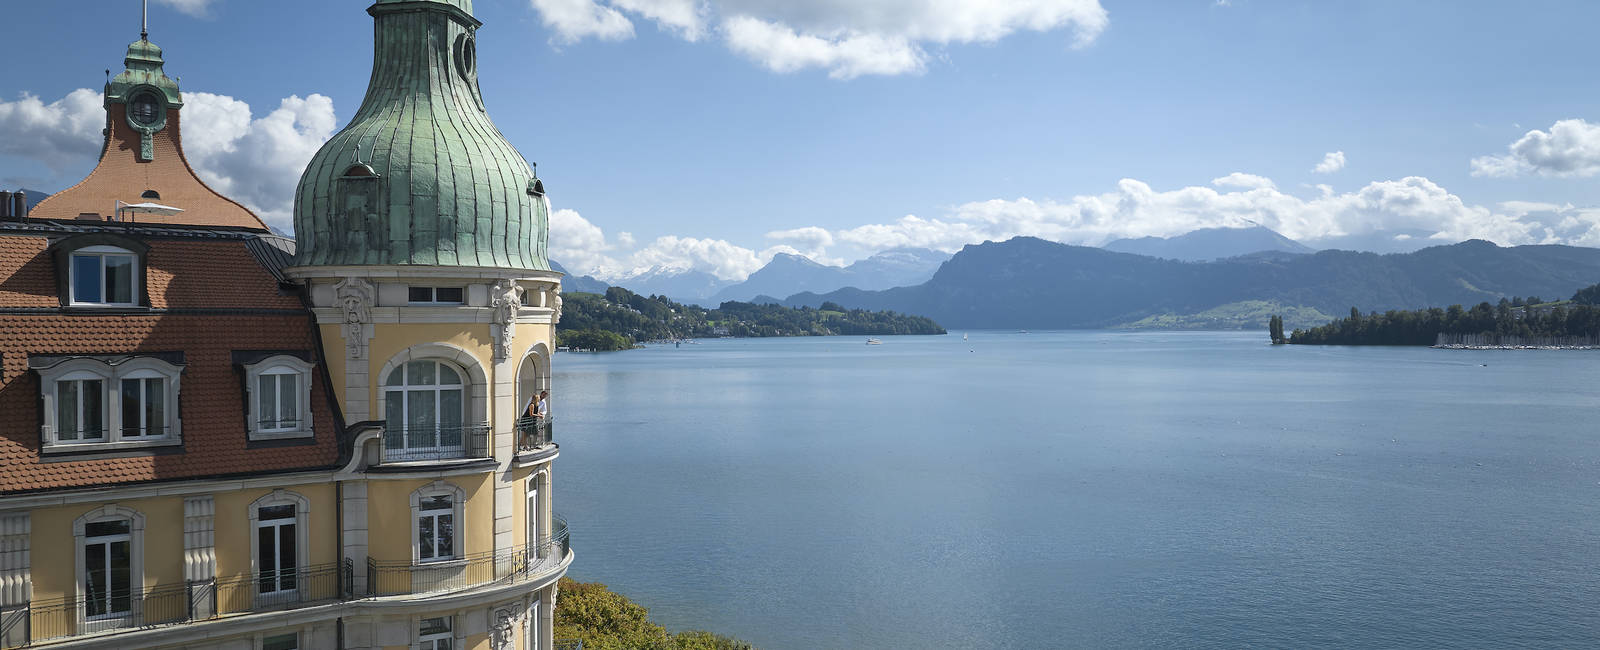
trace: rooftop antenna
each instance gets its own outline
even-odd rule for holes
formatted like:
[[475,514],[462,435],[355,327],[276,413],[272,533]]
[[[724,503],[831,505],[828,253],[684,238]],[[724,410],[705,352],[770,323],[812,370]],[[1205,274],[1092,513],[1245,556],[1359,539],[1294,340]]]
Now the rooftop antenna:
[[148,37],[147,28],[148,6],[148,0],[142,0],[141,5],[141,41],[147,41],[147,35]]

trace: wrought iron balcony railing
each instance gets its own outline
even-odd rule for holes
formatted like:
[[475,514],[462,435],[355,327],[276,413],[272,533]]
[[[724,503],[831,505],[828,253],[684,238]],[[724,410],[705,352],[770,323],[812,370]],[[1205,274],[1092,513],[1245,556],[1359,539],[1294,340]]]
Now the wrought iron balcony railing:
[[516,420],[517,444],[519,450],[525,450],[541,448],[553,444],[553,437],[552,418],[523,417]]
[[138,590],[98,590],[90,587],[87,594],[79,597],[32,601],[26,606],[7,611],[0,618],[0,647],[25,647],[41,642],[129,629],[137,629],[200,621],[231,613],[292,608],[353,597],[353,563],[346,561],[309,566],[291,570],[255,573]]
[[382,439],[382,463],[432,461],[492,457],[491,444],[491,431],[488,425],[436,425],[413,427],[386,427]]
[[387,596],[461,590],[498,581],[518,582],[539,577],[560,566],[570,549],[569,532],[565,520],[556,515],[553,519],[554,532],[537,543],[502,551],[470,555],[452,559],[426,562],[405,561],[389,562],[368,558],[368,595]]

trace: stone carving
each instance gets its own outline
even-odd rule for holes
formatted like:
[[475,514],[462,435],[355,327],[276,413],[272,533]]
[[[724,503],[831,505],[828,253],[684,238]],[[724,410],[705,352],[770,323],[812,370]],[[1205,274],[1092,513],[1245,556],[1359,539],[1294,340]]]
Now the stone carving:
[[563,305],[563,300],[561,296],[561,289],[559,283],[552,289],[554,313],[552,324],[559,324],[562,315]]
[[375,289],[372,284],[361,278],[352,277],[343,279],[335,285],[335,294],[343,313],[343,326],[348,356],[353,359],[362,358],[365,353],[365,324],[371,322],[371,309],[374,303]]
[[491,629],[491,642],[495,650],[506,650],[512,647],[516,621],[515,612],[508,607],[494,610],[494,618]]
[[494,350],[494,361],[503,361],[511,356],[514,332],[517,315],[522,305],[522,301],[515,281],[508,279],[496,280],[491,291],[492,299],[493,319],[498,337]]

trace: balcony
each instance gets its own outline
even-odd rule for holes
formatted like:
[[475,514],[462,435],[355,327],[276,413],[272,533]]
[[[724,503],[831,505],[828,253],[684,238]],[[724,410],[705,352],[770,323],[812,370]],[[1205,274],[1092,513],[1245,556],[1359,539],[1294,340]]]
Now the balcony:
[[487,424],[462,426],[429,426],[404,428],[400,427],[385,428],[382,438],[381,464],[442,461],[450,460],[492,458],[491,429]]
[[0,647],[28,647],[41,642],[126,630],[204,621],[231,614],[286,609],[352,598],[353,564],[347,560],[292,570],[256,573],[134,591],[91,592],[82,597],[32,601],[27,607],[6,612],[0,619]]
[[369,558],[367,569],[368,596],[387,596],[455,591],[496,583],[512,584],[540,578],[561,567],[569,552],[569,534],[566,522],[557,515],[553,520],[555,533],[537,543],[501,551],[473,555],[436,562],[420,563],[411,561],[387,562]]
[[517,443],[519,452],[541,449],[553,444],[553,418],[522,417],[516,420],[515,427],[517,434]]

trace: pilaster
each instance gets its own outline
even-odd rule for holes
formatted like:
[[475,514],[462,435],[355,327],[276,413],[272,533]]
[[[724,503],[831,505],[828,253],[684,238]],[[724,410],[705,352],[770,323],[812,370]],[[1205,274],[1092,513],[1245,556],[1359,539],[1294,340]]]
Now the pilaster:
[[213,495],[204,495],[184,498],[184,538],[185,580],[190,583],[195,618],[202,619],[215,615],[215,584],[216,568],[215,543],[215,507]]
[[28,512],[0,514],[0,631],[0,647],[18,647],[28,642],[29,605],[31,597],[31,563],[30,552],[31,518]]
[[368,521],[368,484],[364,481],[350,481],[342,484],[342,518],[341,524],[344,543],[343,556],[350,561],[354,567],[352,587],[355,594],[367,594],[367,574],[365,568],[367,563],[369,550]]

